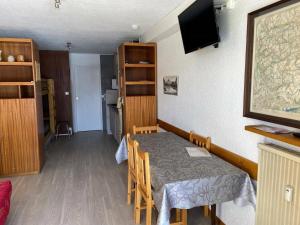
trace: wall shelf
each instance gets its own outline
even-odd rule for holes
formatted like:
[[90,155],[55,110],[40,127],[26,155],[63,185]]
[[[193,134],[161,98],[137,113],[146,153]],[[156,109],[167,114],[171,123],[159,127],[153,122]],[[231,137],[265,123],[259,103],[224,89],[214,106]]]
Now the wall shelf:
[[250,132],[258,134],[266,137],[269,138],[286,143],[292,145],[299,147],[300,147],[300,138],[295,137],[291,134],[280,134],[272,133],[261,130],[257,128],[260,125],[251,125],[249,126],[245,126],[245,130]]
[[33,66],[33,63],[31,62],[0,62],[0,66]]

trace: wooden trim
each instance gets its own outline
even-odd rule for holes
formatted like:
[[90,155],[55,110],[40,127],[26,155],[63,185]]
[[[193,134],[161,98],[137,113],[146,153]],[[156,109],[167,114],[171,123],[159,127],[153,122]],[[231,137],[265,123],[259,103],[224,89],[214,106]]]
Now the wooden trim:
[[[256,163],[236,154],[230,151],[216,145],[212,143],[210,152],[214,154],[228,162],[243,170],[249,174],[251,178],[257,180],[257,173],[258,167],[257,163]],[[173,132],[174,133],[188,140],[189,140],[189,133],[168,123],[158,119],[158,123],[160,127],[161,128],[167,131]]]
[[130,42],[126,42],[123,44],[126,48],[126,46],[130,46],[143,47],[156,47],[156,43],[138,43]]
[[3,86],[33,86],[34,84],[34,82],[0,82],[0,85]]
[[143,63],[139,64],[138,63],[136,64],[129,63],[124,65],[126,66],[124,67],[129,68],[155,68],[155,64],[141,64]]
[[17,38],[0,38],[0,42],[14,42],[21,43],[19,42],[27,43],[31,43],[32,41],[32,39],[24,38],[19,38],[21,39]]
[[274,139],[285,143],[299,147],[300,147],[300,139],[296,137],[295,137],[291,134],[277,134],[266,132],[262,130],[255,128],[259,125],[251,125],[249,126],[245,126],[245,130],[251,132],[264,136],[268,138]]
[[125,84],[128,85],[155,85],[156,84],[155,81],[126,81]]
[[33,63],[31,62],[0,62],[0,66],[33,66]]

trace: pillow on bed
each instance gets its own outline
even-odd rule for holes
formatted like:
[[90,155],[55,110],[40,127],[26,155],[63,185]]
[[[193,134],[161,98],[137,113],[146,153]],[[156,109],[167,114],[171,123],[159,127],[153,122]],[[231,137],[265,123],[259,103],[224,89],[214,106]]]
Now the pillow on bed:
[[3,181],[5,182],[0,182],[0,225],[4,225],[6,220],[9,213],[10,207],[10,199],[12,190],[12,186],[10,181]]

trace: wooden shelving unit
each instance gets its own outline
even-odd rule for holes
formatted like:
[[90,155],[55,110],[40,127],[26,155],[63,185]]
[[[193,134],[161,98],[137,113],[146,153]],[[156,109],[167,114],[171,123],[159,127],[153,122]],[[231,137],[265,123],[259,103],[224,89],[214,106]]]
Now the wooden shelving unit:
[[249,126],[245,126],[245,130],[250,132],[258,134],[266,137],[269,138],[286,143],[292,145],[300,147],[300,138],[295,137],[291,134],[277,134],[271,133],[261,130],[257,128],[257,125],[251,125]]
[[122,96],[124,100],[123,115],[123,133],[132,132],[133,125],[142,126],[155,125],[157,117],[156,104],[156,73],[157,69],[156,62],[156,43],[124,43],[119,48],[119,76],[120,96]]
[[[2,51],[2,60],[0,63],[0,156],[0,176],[7,176],[27,174],[38,173],[42,165],[42,146],[43,142],[42,138],[43,128],[41,101],[41,93],[39,77],[39,61],[38,48],[32,39],[0,38],[0,48]],[[12,55],[16,57],[23,54],[26,62],[7,62],[8,55]]]

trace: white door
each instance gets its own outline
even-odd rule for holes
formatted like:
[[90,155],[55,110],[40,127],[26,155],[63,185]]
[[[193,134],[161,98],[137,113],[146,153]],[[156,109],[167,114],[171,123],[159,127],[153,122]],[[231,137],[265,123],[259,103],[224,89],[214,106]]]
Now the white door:
[[99,66],[89,65],[75,66],[75,89],[76,109],[77,131],[84,131],[101,130],[103,129],[102,112],[101,83],[100,74],[100,70]]

